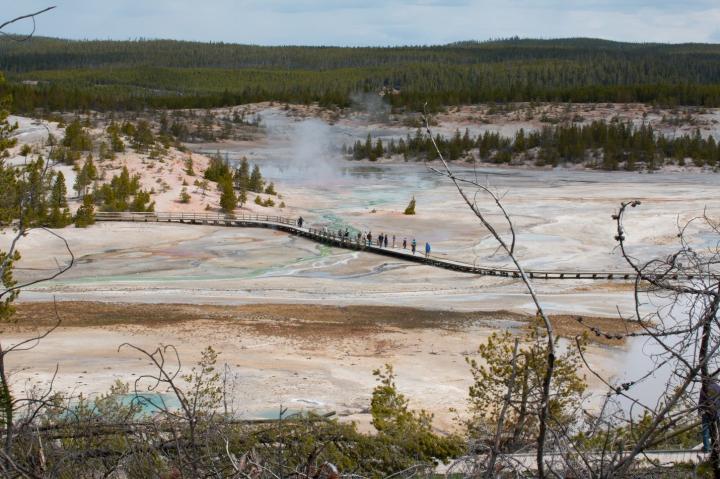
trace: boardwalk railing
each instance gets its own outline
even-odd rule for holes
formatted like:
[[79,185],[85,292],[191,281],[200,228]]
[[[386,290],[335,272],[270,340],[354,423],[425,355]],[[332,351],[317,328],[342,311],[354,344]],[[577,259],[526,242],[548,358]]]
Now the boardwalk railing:
[[296,227],[298,222],[296,220],[280,216],[247,214],[235,215],[229,215],[217,213],[198,213],[176,212],[171,213],[157,212],[96,212],[96,221],[118,221],[141,222],[171,222],[209,224],[223,224],[229,222],[247,222],[281,224]]
[[[665,466],[683,464],[700,464],[706,462],[710,457],[710,453],[697,449],[683,449],[681,450],[655,450],[645,451],[636,457],[634,462],[641,468],[655,467],[659,465]],[[523,453],[503,454],[498,457],[498,462],[504,463],[509,470],[524,471],[537,471],[537,456],[536,452]],[[451,474],[460,476],[465,471],[463,465],[467,464],[472,465],[475,458],[468,456],[446,464],[440,464],[433,471],[437,474],[447,476]],[[568,453],[548,452],[544,456],[546,466],[558,471],[566,471]],[[599,467],[603,461],[610,461],[606,454],[599,453],[586,453],[584,458],[590,465]],[[620,453],[618,459],[626,456],[626,453]]]
[[[249,214],[230,215],[215,213],[176,213],[154,212],[145,213],[133,212],[97,212],[95,221],[108,222],[116,221],[127,222],[161,222],[240,227],[261,227],[280,230],[333,246],[347,249],[368,251],[373,253],[450,270],[480,275],[516,278],[520,277],[518,270],[507,268],[484,267],[432,255],[426,256],[422,253],[412,254],[406,250],[398,248],[387,248],[365,243],[357,237],[340,235],[322,228],[299,227],[295,219],[280,216]],[[634,280],[635,276],[634,272],[610,271],[558,271],[528,270],[527,275],[533,279],[570,279],[593,280]],[[668,275],[664,279],[677,280],[692,280],[694,275]]]

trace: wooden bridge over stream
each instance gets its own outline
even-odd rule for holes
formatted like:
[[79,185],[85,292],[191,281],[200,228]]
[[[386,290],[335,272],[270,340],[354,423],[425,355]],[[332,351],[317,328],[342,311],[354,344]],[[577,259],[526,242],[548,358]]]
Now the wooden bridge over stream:
[[[150,222],[237,227],[267,228],[282,231],[335,247],[353,250],[358,250],[449,270],[479,275],[516,278],[521,278],[517,269],[485,267],[440,257],[434,254],[427,256],[421,250],[414,255],[408,250],[365,243],[352,236],[348,238],[339,235],[324,228],[300,227],[295,219],[278,216],[248,214],[228,215],[213,213],[171,213],[153,212],[149,213],[129,212],[97,212],[95,220],[99,222]],[[527,270],[526,274],[532,279],[553,280],[573,279],[586,280],[634,280],[636,275],[632,272],[608,271],[559,271]],[[678,280],[693,280],[693,275],[676,275],[668,278]]]

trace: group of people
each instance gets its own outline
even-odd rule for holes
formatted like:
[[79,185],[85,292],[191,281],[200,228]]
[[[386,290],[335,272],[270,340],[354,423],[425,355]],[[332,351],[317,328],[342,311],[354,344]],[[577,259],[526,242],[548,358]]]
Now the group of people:
[[[391,236],[381,232],[377,238],[376,245],[381,248],[386,248],[391,244],[392,248],[397,248],[397,239],[395,235]],[[417,253],[418,242],[414,237],[409,244],[406,237],[404,237],[401,244],[402,245],[402,249],[407,250],[409,245],[413,255]],[[364,233],[358,233],[359,241],[368,246],[373,246],[373,236],[371,231]],[[431,250],[430,242],[425,242],[425,253],[426,257],[429,257]]]
[[[375,240],[377,242],[373,244],[373,235],[371,231],[366,232],[357,232],[356,241],[359,245],[371,246],[375,245],[380,248],[397,247],[397,239],[395,235],[390,236],[384,233],[380,233]],[[418,242],[414,237],[409,244],[405,236],[401,242],[403,250],[407,250],[409,246],[413,256],[417,253]],[[343,229],[341,227],[337,232],[337,237],[343,241],[350,241],[350,233],[348,228]],[[428,258],[431,252],[431,246],[429,242],[425,242],[425,257]],[[304,219],[300,216],[297,221],[298,227],[303,228]],[[326,226],[322,228],[324,234],[331,234]]]

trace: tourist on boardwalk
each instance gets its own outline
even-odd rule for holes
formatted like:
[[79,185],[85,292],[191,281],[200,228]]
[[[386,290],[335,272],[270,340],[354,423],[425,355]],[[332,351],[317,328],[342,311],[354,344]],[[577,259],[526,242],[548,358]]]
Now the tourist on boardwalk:
[[302,228],[303,226],[304,221],[302,217],[303,216],[300,216],[297,221],[297,224],[299,228]]
[[430,246],[429,242],[426,242],[425,247],[425,257],[428,258],[430,254],[431,250],[431,246]]
[[415,255],[416,252],[417,242],[415,238],[414,237],[411,243],[412,254]]
[[407,239],[405,238],[403,238],[402,246],[405,251],[407,248]]
[[393,235],[392,240],[392,247],[395,248],[396,246],[396,237],[397,236]]
[[381,247],[383,246],[383,233],[381,233],[378,238],[378,246]]
[[367,245],[370,246],[372,245],[372,233],[370,232],[368,232],[366,237],[367,239]]
[[712,423],[717,422],[720,418],[720,384],[715,380],[711,379],[707,387],[707,397],[704,388],[701,388],[699,402],[702,427],[703,450],[708,453],[712,447],[711,436]]
[[386,234],[384,237],[384,247],[387,248],[388,246],[388,237]]

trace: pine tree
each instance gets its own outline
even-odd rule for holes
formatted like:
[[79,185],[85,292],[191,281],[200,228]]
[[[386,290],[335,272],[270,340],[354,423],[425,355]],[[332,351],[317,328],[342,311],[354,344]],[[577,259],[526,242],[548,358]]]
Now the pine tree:
[[64,174],[60,170],[56,176],[51,192],[51,206],[56,206],[62,208],[67,207],[68,205],[66,197],[67,195],[67,191]]
[[236,169],[235,174],[235,182],[236,188],[241,189],[246,189],[249,187],[250,175],[250,170],[248,161],[246,157],[243,157],[240,166]]
[[150,212],[154,211],[155,202],[151,202],[151,198],[150,193],[142,190],[136,192],[134,198],[132,202],[129,206],[129,211],[138,212]]
[[204,178],[220,183],[222,178],[227,177],[232,178],[232,173],[229,168],[226,161],[222,157],[218,151],[211,158],[208,166],[204,173]]
[[381,158],[384,156],[385,152],[382,141],[381,139],[378,139],[375,147],[374,154],[376,158]]
[[194,164],[193,160],[192,155],[190,155],[186,158],[185,163],[185,173],[189,176],[195,176],[194,168]]
[[95,210],[94,206],[93,197],[91,194],[86,194],[83,199],[83,203],[78,209],[75,218],[75,227],[80,228],[84,228],[95,223]]
[[263,193],[264,182],[258,165],[254,165],[249,181],[248,190],[258,193]]
[[116,123],[113,122],[108,126],[107,131],[110,136],[110,145],[113,152],[120,153],[125,151],[125,145],[123,141],[120,136],[120,130]]
[[241,186],[238,197],[238,202],[241,208],[242,207],[247,203],[247,192],[245,188]]
[[149,124],[146,120],[140,120],[137,124],[137,126],[132,137],[133,141],[133,145],[137,151],[144,152],[154,145],[155,139]]
[[75,181],[74,188],[80,196],[84,195],[87,189],[97,178],[97,170],[94,164],[92,154],[89,154],[83,166],[77,176]]
[[74,151],[88,151],[92,149],[92,141],[86,130],[83,127],[78,119],[76,119],[66,127],[65,135],[62,141],[62,145]]
[[24,175],[17,184],[20,188],[19,194],[27,194],[27,201],[25,205],[25,213],[22,218],[25,224],[29,225],[48,222],[48,192],[51,187],[49,179],[44,175],[45,163],[42,157],[29,162],[25,169]]
[[49,226],[53,228],[61,228],[66,226],[72,222],[72,218],[68,206],[66,197],[67,195],[67,191],[65,183],[65,178],[62,172],[58,172],[52,187],[50,197],[50,209]]
[[236,209],[238,200],[235,193],[232,180],[228,177],[224,177],[221,181],[219,186],[221,190],[220,205],[223,212],[227,214],[231,214]]

